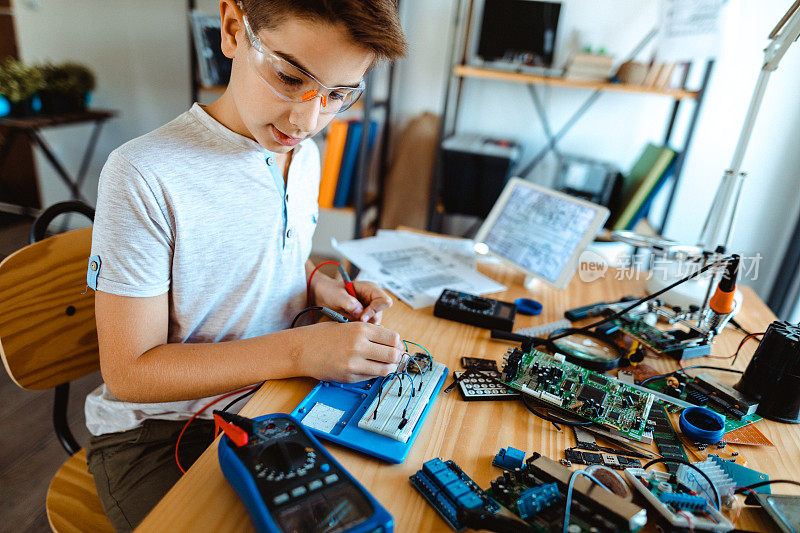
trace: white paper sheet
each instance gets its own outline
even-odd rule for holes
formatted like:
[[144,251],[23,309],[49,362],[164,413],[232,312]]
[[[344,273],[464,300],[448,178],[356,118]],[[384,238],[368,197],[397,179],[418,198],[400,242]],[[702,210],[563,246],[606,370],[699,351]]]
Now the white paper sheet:
[[717,57],[721,38],[723,8],[728,0],[663,0],[662,5],[657,43],[657,56],[660,61],[683,61]]
[[450,255],[454,259],[460,260],[472,268],[474,268],[476,263],[475,259],[474,242],[470,239],[427,235],[408,231],[398,230],[388,230],[380,229],[377,233],[377,237],[386,236],[396,236],[402,239],[413,240],[424,244]]
[[384,232],[379,236],[340,243],[332,239],[332,245],[335,249],[364,272],[358,279],[368,279],[377,283],[414,309],[433,305],[443,289],[447,288],[473,294],[486,294],[504,290],[506,287],[481,274],[464,262],[463,256],[457,257],[416,238],[410,237],[402,232]]

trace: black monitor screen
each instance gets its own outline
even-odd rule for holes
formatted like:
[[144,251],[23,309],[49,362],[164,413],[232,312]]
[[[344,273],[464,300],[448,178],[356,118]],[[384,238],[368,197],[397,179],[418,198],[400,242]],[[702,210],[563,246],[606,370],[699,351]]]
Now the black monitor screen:
[[561,4],[557,2],[546,2],[526,0],[485,0],[477,56],[487,61],[504,60],[538,66],[551,66],[557,27]]

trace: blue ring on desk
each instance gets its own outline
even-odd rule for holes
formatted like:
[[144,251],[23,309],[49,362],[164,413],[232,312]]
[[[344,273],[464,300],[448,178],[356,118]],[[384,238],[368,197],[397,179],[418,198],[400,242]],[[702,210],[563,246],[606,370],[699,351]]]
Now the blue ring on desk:
[[517,313],[528,316],[535,316],[540,314],[543,310],[543,306],[540,302],[527,298],[517,298],[514,302],[517,307]]
[[720,414],[705,407],[695,406],[684,409],[679,418],[679,426],[682,432],[692,441],[710,444],[714,444],[721,441],[725,432],[725,417]]

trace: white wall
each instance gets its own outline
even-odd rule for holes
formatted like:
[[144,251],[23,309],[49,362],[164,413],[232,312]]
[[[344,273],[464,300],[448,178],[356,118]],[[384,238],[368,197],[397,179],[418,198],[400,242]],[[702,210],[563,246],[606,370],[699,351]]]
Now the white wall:
[[[161,125],[185,110],[189,104],[188,28],[184,1],[140,0],[134,2],[91,0],[14,0],[17,34],[24,61],[77,60],[91,65],[99,78],[93,105],[120,110],[120,117],[106,124],[83,191],[90,200],[95,199],[97,176],[109,152],[119,144]],[[756,77],[767,33],[791,2],[787,0],[729,0],[724,42],[686,165],[667,236],[694,243],[720,177],[729,162]],[[746,254],[761,253],[764,257],[759,279],[752,283],[763,297],[768,291],[800,205],[797,199],[800,158],[800,104],[795,94],[800,82],[800,44],[792,46],[777,72],[773,75],[743,168],[749,173],[731,249]],[[399,123],[424,110],[441,111],[454,0],[401,0],[401,12],[410,45],[409,57],[398,65],[395,109]],[[647,140],[661,142],[670,101],[654,96],[606,92],[560,144],[562,150],[610,160],[627,170]],[[573,43],[603,46],[610,53],[623,57],[656,24],[659,4],[656,0],[564,0],[556,52],[556,64],[563,64]],[[472,80],[466,84],[460,129],[513,137],[523,142],[527,159],[545,143],[525,86]],[[50,130],[46,136],[71,171],[77,168],[89,130],[88,126],[74,126]],[[550,88],[541,93],[556,130],[589,93],[583,90]],[[43,159],[38,160],[44,205],[68,198],[68,193]],[[216,1],[200,1],[202,9],[214,12]],[[676,132],[681,133],[689,113],[682,113]],[[543,180],[547,179],[548,165],[541,167]]]
[[[767,34],[790,5],[790,0],[728,0],[722,44],[666,232],[666,236],[694,244],[722,173],[728,166],[761,63]],[[750,283],[765,298],[776,272],[800,206],[798,199],[800,171],[800,99],[796,98],[800,80],[800,44],[794,44],[772,77],[742,170],[749,172],[730,249],[749,256],[759,252],[764,256],[758,278]],[[670,101],[656,96],[606,92],[559,144],[560,150],[609,160],[628,170],[646,141],[662,142]],[[423,110],[441,111],[445,89],[447,57],[455,0],[403,0],[401,8],[411,47],[408,58],[399,64],[398,110],[403,120]],[[659,3],[655,0],[563,0],[556,46],[555,65],[563,65],[576,43],[605,48],[608,53],[623,58],[658,21]],[[458,130],[515,138],[525,146],[525,162],[547,142],[537,120],[527,87],[518,84],[471,80],[466,81]],[[551,127],[555,132],[590,93],[580,89],[542,88],[543,101],[551,118]],[[684,104],[672,141],[680,147],[691,107]],[[539,167],[537,179],[546,183],[551,177],[554,162],[549,158]],[[690,79],[698,83],[702,68],[697,65]],[[638,58],[648,60],[653,49],[648,46]]]
[[[97,177],[110,151],[124,142],[155,128],[184,111],[189,103],[188,34],[184,2],[156,0],[139,0],[132,2],[93,0],[58,1],[42,0],[35,2],[16,0],[14,4],[17,38],[23,60],[33,62],[75,60],[89,65],[97,75],[98,85],[92,100],[92,107],[119,110],[119,117],[106,123],[83,188],[86,197],[93,203],[96,199]],[[45,137],[72,175],[76,173],[91,130],[90,125],[74,125],[46,130]],[[41,193],[44,206],[69,198],[69,193],[47,161],[39,154],[37,158]]]

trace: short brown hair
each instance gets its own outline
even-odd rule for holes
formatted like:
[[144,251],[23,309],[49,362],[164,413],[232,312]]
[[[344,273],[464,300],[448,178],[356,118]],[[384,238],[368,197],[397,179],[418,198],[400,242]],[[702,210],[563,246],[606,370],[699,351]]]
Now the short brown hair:
[[404,56],[407,48],[404,34],[400,23],[396,0],[242,0],[243,9],[254,31],[273,28],[282,22],[288,16],[292,15],[305,20],[344,24],[353,41],[374,53],[378,59],[392,60]]

